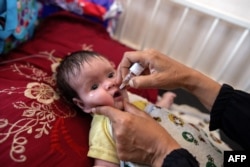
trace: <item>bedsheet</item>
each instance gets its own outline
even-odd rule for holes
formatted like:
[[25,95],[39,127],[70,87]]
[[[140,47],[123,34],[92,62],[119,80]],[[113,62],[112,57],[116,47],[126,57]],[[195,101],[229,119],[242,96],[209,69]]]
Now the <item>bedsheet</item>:
[[182,119],[186,122],[194,126],[196,126],[200,128],[203,132],[207,134],[207,136],[213,145],[214,145],[223,152],[224,151],[232,150],[232,149],[228,144],[223,141],[219,132],[219,130],[213,131],[209,131],[209,127],[210,117],[209,113],[204,113],[199,110],[196,108],[186,104],[173,104],[170,110],[173,114]]

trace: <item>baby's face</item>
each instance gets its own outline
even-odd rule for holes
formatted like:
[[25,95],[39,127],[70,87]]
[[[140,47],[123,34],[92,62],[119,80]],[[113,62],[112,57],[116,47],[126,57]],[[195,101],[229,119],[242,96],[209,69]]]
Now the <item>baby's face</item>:
[[123,99],[127,97],[127,92],[119,89],[119,85],[117,85],[115,81],[116,71],[113,65],[109,61],[104,58],[93,58],[88,61],[84,63],[80,70],[79,77],[75,78],[71,77],[70,84],[76,91],[81,99],[72,99],[79,107],[83,109],[83,111],[89,113],[91,112],[91,108],[99,106],[111,106],[115,107],[119,109],[123,109]]

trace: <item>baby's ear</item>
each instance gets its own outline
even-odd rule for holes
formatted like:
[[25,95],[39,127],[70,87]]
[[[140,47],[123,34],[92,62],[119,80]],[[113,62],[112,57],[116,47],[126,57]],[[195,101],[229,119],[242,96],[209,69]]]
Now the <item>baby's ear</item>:
[[87,108],[81,100],[77,98],[73,98],[72,100],[74,104],[78,106],[78,107],[82,109],[82,111],[86,113],[90,113],[91,111],[91,109]]

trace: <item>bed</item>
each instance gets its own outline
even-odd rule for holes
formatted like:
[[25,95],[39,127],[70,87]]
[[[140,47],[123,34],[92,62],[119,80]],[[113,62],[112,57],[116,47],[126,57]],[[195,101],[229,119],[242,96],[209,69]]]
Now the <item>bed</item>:
[[[55,70],[61,59],[70,52],[77,50],[94,50],[106,56],[118,66],[124,52],[133,50],[142,49],[151,45],[156,48],[166,53],[163,48],[158,48],[148,42],[152,40],[151,32],[158,31],[152,26],[143,25],[148,35],[142,39],[142,34],[132,27],[137,25],[130,21],[134,18],[144,20],[146,16],[150,20],[157,20],[157,11],[164,6],[160,3],[165,3],[169,6],[175,7],[177,12],[185,7],[181,4],[171,1],[158,1],[154,4],[150,1],[143,2],[139,0],[134,3],[142,3],[139,5],[131,5],[132,1],[118,1],[119,12],[115,14],[107,21],[100,20],[107,12],[103,8],[103,4],[97,8],[100,13],[84,9],[87,14],[72,12],[72,6],[76,5],[74,1],[66,1],[71,3],[70,6],[61,6],[56,2],[67,2],[65,1],[53,1],[53,3],[46,1],[41,1],[41,5],[54,6],[44,13],[43,8],[39,9],[43,16],[35,26],[34,34],[13,45],[9,51],[1,54],[0,61],[0,97],[1,101],[0,110],[0,161],[2,166],[92,166],[93,160],[86,156],[88,149],[88,134],[91,120],[90,116],[78,113],[68,106],[58,94],[55,84]],[[196,124],[203,122],[204,128],[207,129],[209,116],[188,105],[179,105],[175,104],[173,110],[180,116]],[[131,92],[146,98],[152,102],[156,101],[158,97],[158,91],[149,89],[141,90],[130,89]],[[245,73],[237,78],[239,82],[238,87],[243,85],[242,89],[249,90],[249,81],[244,80]],[[227,145],[220,140],[217,131],[210,134],[220,144],[222,149],[230,149]],[[147,16],[139,13],[134,7],[140,7],[140,10],[151,5],[154,6]],[[250,53],[249,47],[243,46],[245,52],[240,54],[243,60],[238,63],[249,61],[249,57],[243,56]],[[177,48],[171,50],[167,53],[184,62],[186,59],[181,59],[177,53]],[[243,33],[242,46],[245,40],[249,45],[248,25],[245,26],[247,32]],[[197,66],[202,66],[207,59],[202,59],[195,63]],[[230,59],[228,63],[232,68],[234,60]],[[246,62],[245,71],[250,71]],[[157,40],[167,40],[161,39],[158,34]],[[198,54],[198,59],[200,59],[202,54]],[[228,67],[223,67],[224,70],[228,70]],[[200,52],[205,52],[203,47]],[[37,1],[32,1],[33,5]],[[139,37],[135,39],[135,34]],[[13,44],[13,40],[8,42]],[[225,58],[222,55],[221,60]],[[242,83],[246,81],[245,86]],[[178,45],[173,41],[174,45]]]

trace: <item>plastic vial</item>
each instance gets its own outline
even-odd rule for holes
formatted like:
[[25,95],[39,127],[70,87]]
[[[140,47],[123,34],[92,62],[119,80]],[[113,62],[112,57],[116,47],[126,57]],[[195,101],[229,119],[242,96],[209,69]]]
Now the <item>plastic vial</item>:
[[144,69],[145,68],[138,63],[135,63],[130,67],[129,72],[123,80],[122,84],[120,85],[119,89],[123,89],[128,83],[129,81],[132,77],[140,75],[143,71]]

